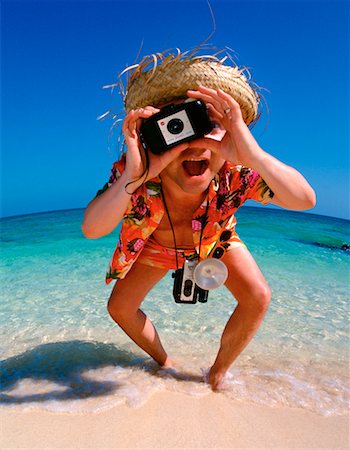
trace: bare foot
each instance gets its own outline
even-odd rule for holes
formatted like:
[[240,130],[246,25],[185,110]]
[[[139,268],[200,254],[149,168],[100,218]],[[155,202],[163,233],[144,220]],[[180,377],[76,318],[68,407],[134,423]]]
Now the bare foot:
[[165,362],[164,363],[161,367],[163,368],[161,369],[173,368],[175,364],[175,362],[169,357],[167,357]]
[[223,381],[225,374],[224,372],[214,372],[212,369],[209,371],[208,380],[212,390],[215,392],[221,391],[223,388]]

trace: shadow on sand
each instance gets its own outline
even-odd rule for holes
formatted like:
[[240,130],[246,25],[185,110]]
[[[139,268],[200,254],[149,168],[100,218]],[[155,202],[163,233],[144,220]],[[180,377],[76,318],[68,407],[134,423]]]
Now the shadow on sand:
[[[84,377],[83,373],[92,369],[100,369],[107,366],[128,367],[138,364],[144,360],[131,353],[120,350],[112,344],[76,340],[72,341],[44,344],[16,356],[0,361],[0,378],[1,382],[0,395],[0,403],[7,404],[15,404],[53,400],[67,400],[97,397],[107,395],[118,390],[120,383],[108,381],[98,381]],[[11,393],[10,389],[15,387],[17,383],[26,379],[36,382],[41,381],[52,382],[60,386],[44,393],[28,394]]]
[[[119,388],[124,387],[126,382],[105,380],[99,381],[85,375],[86,371],[112,367],[125,368],[136,367],[156,377],[177,379],[178,381],[197,382],[204,382],[203,377],[189,373],[181,372],[171,369],[162,369],[148,357],[144,357],[119,349],[112,344],[76,340],[43,344],[16,356],[0,361],[0,404],[19,404],[52,400],[62,401],[84,399],[105,396],[117,392]],[[48,387],[49,392],[39,393],[22,393],[17,388],[17,384],[24,380],[28,380],[35,383],[42,381],[55,383],[55,387]]]

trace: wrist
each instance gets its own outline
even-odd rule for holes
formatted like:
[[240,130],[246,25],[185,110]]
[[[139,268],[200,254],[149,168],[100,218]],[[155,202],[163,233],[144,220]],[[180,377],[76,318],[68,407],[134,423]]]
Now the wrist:
[[241,164],[247,167],[256,168],[267,155],[264,151],[258,144],[251,132],[243,120],[233,123],[230,130],[231,138],[234,144],[236,156],[240,163]]
[[134,175],[130,174],[126,171],[124,171],[121,176],[120,179],[120,183],[126,194],[131,195],[141,186],[144,181],[144,176],[139,177],[139,176]]

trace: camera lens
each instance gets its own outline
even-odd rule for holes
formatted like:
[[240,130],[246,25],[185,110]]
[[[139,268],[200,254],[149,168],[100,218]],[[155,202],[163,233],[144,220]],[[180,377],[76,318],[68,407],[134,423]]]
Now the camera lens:
[[193,282],[190,280],[186,280],[184,284],[184,294],[187,298],[188,297],[191,295],[192,291]]
[[178,134],[182,132],[184,128],[184,125],[181,119],[177,118],[173,118],[175,119],[172,119],[168,122],[167,127],[168,131],[172,134]]

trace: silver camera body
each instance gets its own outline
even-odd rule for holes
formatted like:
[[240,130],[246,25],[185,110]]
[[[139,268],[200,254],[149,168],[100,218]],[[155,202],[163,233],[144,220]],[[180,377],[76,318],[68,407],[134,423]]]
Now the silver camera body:
[[194,277],[194,271],[198,263],[194,260],[186,260],[182,268],[176,270],[173,274],[174,282],[173,295],[176,303],[193,304],[198,301],[203,303],[207,302],[208,296],[208,290],[204,290],[199,287],[195,282]]

